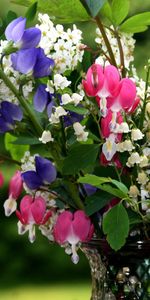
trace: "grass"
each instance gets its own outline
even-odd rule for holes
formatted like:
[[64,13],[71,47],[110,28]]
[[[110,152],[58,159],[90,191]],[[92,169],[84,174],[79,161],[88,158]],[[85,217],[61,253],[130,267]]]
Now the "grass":
[[57,285],[41,287],[35,287],[27,286],[19,287],[5,291],[0,291],[0,299],[5,300],[42,300],[40,299],[49,300],[86,300],[90,299],[90,285],[86,284],[82,283],[84,284],[64,285]]

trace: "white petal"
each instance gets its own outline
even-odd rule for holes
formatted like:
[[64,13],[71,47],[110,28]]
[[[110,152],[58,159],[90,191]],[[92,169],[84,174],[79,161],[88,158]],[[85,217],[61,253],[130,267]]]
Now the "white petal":
[[17,205],[16,200],[11,198],[9,198],[4,202],[4,206],[5,214],[6,216],[10,216],[15,210],[16,212]]
[[115,142],[110,140],[111,139],[107,139],[107,141],[103,144],[102,151],[108,161],[112,161],[111,160],[116,152],[117,151],[117,147]]

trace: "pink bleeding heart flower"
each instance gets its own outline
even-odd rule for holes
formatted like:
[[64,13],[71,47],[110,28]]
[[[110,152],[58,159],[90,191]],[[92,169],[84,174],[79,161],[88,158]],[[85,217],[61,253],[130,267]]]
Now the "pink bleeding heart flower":
[[4,178],[2,173],[0,171],[0,188],[3,186],[4,182]]
[[50,217],[51,217],[52,213],[51,211],[46,211],[46,204],[45,199],[39,196],[34,199],[31,195],[27,195],[23,197],[20,203],[20,211],[16,210],[16,214],[17,216],[20,221],[18,224],[19,234],[24,234],[28,229],[29,231],[29,238],[30,242],[34,242],[35,238],[35,224],[38,225],[42,225],[46,223]]
[[97,101],[100,107],[100,111],[103,117],[104,115],[104,118],[107,114],[107,108],[111,105],[107,102],[113,103],[114,101],[113,97],[117,96],[119,82],[120,80],[120,75],[116,67],[115,67],[111,65],[107,66],[103,69],[102,68],[99,64],[93,64],[88,70],[86,80],[83,80],[83,84],[85,91],[89,97],[90,96],[96,97],[96,101]]
[[68,243],[71,245],[72,253],[72,260],[74,263],[78,263],[79,259],[79,258],[76,251],[76,245],[80,242],[85,242],[90,241],[92,237],[94,232],[94,227],[90,219],[84,212],[84,211],[79,210],[74,213],[74,214],[69,211],[65,211],[60,214],[57,219],[56,223],[54,227],[54,237],[57,243],[62,244]]
[[7,216],[9,216],[16,210],[17,206],[17,205],[16,201],[21,194],[23,189],[23,182],[21,176],[21,172],[17,170],[11,179],[9,185],[9,195],[8,199],[4,202],[4,208],[6,217]]
[[132,106],[127,112],[130,114],[134,113],[140,103],[140,98],[138,97],[136,97]]

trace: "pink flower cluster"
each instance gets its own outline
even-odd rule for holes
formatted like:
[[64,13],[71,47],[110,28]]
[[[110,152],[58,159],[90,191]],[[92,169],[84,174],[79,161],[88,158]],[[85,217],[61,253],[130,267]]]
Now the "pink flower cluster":
[[[23,183],[20,171],[17,171],[11,179],[9,185],[9,198],[5,201],[4,206],[6,216],[10,216],[14,211],[19,220],[18,225],[18,231],[20,235],[24,234],[27,230],[29,233],[29,238],[30,242],[34,242],[35,238],[35,225],[41,226],[42,225],[47,225],[51,217],[56,213],[55,209],[51,210],[47,209],[46,202],[44,198],[40,196],[34,197],[30,195],[26,195],[21,199],[20,204],[20,210],[17,210],[17,200],[21,195],[23,188]],[[77,210],[74,214],[69,211],[62,212],[56,217],[56,221],[52,229],[52,233],[56,242],[62,245],[66,246],[70,245],[70,248],[72,256],[72,262],[77,263],[79,259],[76,248],[79,242],[88,242],[92,238],[94,231],[94,227],[89,217],[81,210]]]
[[119,72],[117,68],[111,65],[104,67],[98,64],[94,64],[87,70],[86,80],[82,81],[86,94],[90,97],[95,97],[97,102],[100,109],[100,113],[101,117],[100,125],[103,138],[106,140],[102,148],[101,161],[104,164],[106,164],[113,160],[119,168],[119,162],[117,157],[116,159],[116,143],[120,142],[122,138],[122,132],[124,131],[119,130],[119,125],[123,123],[123,114],[125,113],[130,114],[134,112],[138,105],[140,101],[136,94],[136,86],[134,82],[129,78],[125,78],[121,79]]

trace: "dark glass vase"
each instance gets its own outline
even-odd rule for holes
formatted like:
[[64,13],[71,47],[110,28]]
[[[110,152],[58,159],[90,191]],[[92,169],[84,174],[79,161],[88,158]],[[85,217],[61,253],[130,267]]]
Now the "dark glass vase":
[[116,252],[111,249],[106,240],[102,239],[93,239],[92,241],[82,246],[82,250],[88,259],[91,270],[92,284],[92,291],[91,300],[121,300],[125,299],[136,300],[146,300],[150,299],[150,241],[135,241],[137,242],[128,241],[124,247],[120,250]]

